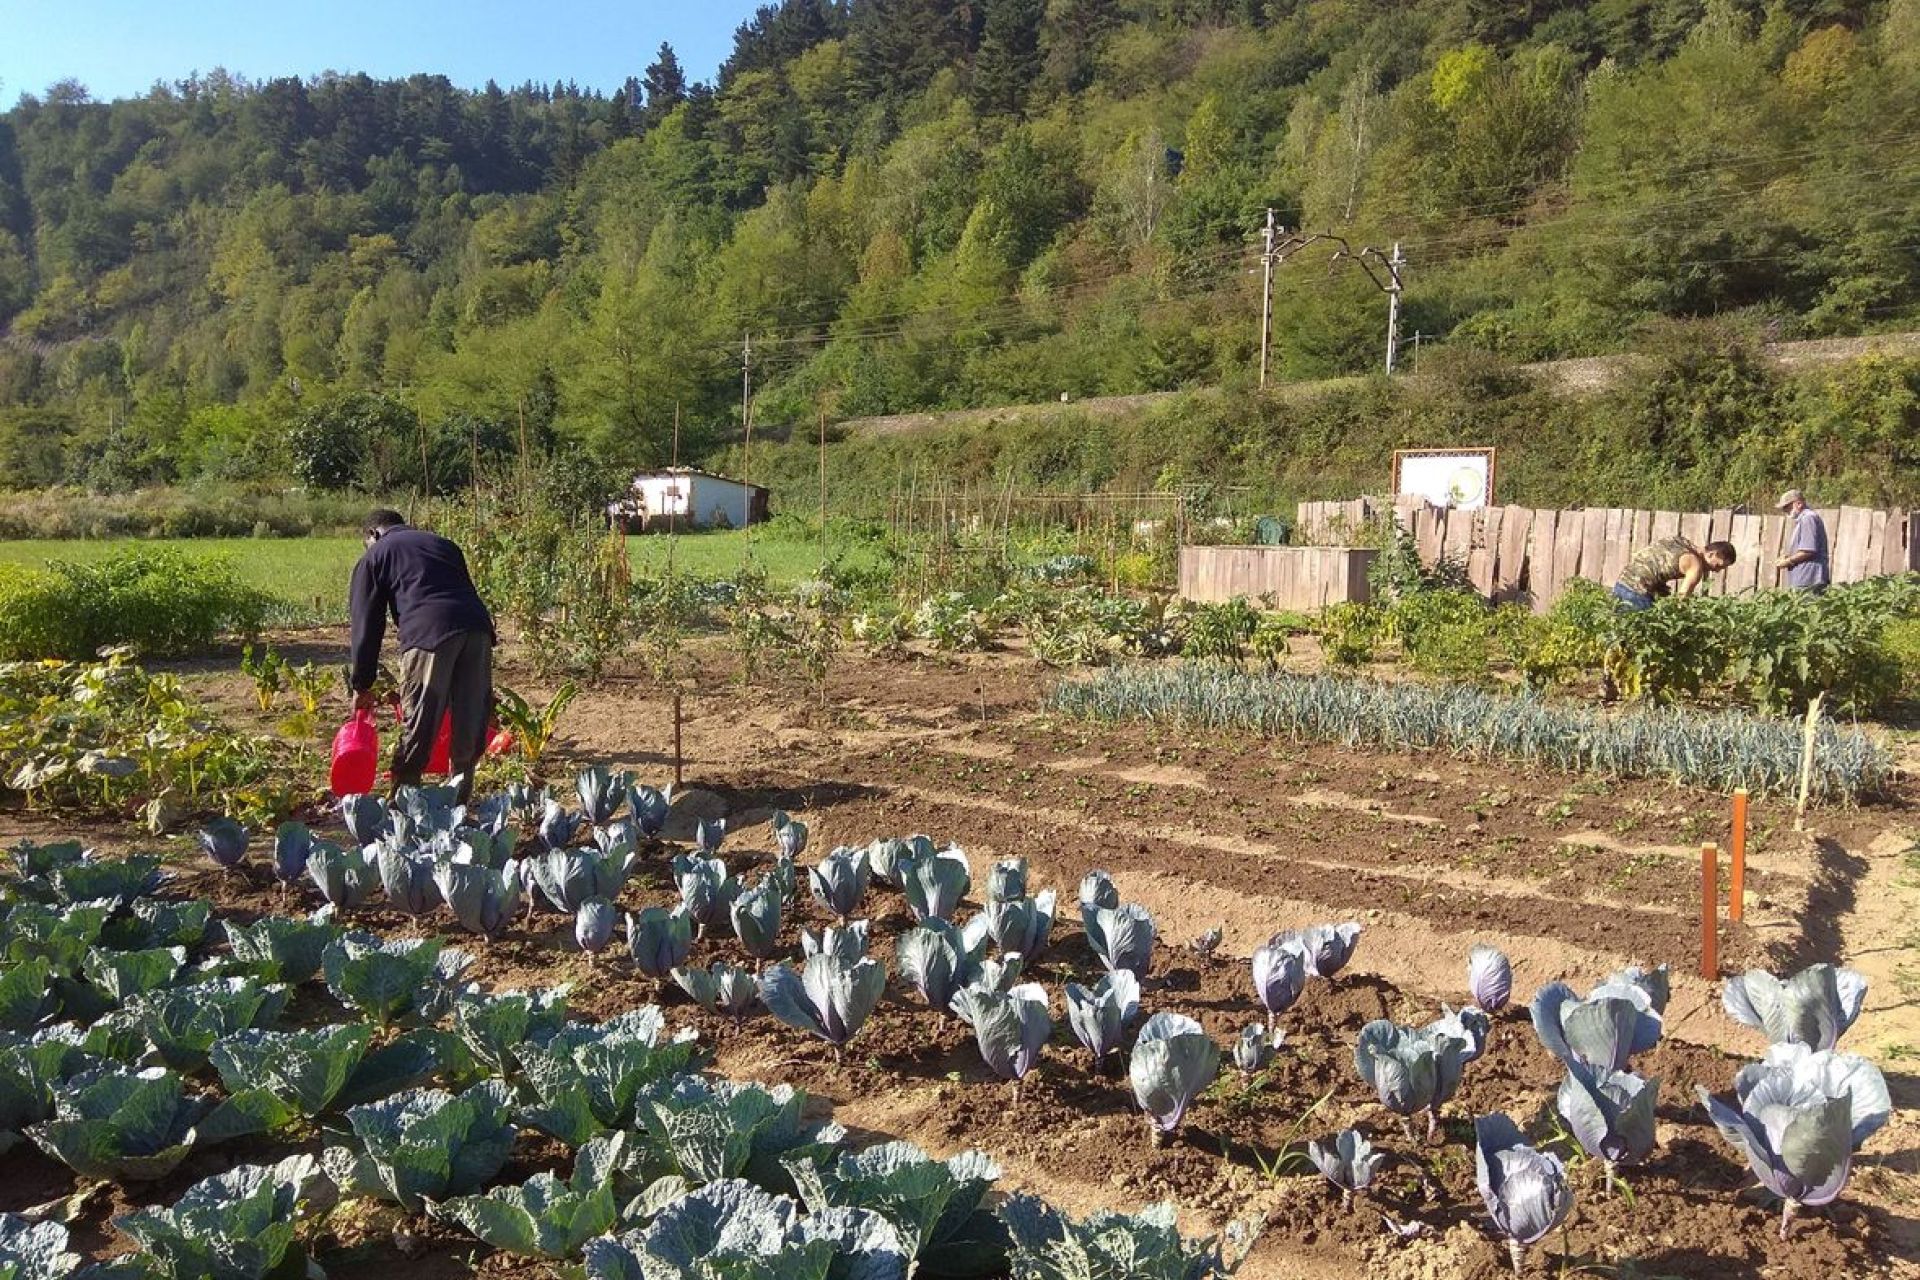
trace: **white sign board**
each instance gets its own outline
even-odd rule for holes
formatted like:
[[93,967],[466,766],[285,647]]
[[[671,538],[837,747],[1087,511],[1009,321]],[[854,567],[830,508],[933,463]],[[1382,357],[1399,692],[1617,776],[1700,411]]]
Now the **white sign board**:
[[1495,451],[1490,448],[1463,448],[1451,450],[1397,450],[1394,455],[1393,491],[1396,497],[1418,497],[1435,506],[1471,510],[1492,504],[1495,473]]

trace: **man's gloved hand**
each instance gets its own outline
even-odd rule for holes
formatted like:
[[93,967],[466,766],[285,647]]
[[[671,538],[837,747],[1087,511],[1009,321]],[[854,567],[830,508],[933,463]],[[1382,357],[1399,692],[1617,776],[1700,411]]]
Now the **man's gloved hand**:
[[372,712],[376,705],[374,690],[370,689],[356,691],[353,696],[353,707],[355,712]]

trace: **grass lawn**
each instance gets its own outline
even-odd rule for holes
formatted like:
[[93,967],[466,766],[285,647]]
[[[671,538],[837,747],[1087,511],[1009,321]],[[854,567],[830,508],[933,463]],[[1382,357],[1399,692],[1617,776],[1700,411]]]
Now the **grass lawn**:
[[[169,547],[194,555],[222,555],[232,561],[244,581],[288,603],[290,616],[296,620],[344,621],[348,579],[361,550],[361,540],[353,535],[292,539],[145,539],[0,541],[0,565],[40,566],[54,560],[89,562],[134,549]],[[726,578],[741,572],[748,550],[747,530],[684,534],[675,537],[636,535],[627,540],[634,574],[652,576],[666,569],[670,545],[676,569],[703,578]],[[750,542],[753,557],[775,586],[789,586],[818,574],[820,562],[818,538],[778,538],[756,529]],[[846,557],[856,564],[878,559],[871,547],[856,547]]]

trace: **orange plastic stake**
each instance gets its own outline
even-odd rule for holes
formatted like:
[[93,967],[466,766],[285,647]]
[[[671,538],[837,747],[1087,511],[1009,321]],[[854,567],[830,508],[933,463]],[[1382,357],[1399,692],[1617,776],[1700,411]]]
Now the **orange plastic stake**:
[[1703,977],[1712,980],[1717,977],[1717,845],[1711,842],[1702,844],[1702,933],[1701,972]]
[[1748,792],[1743,788],[1734,791],[1733,800],[1730,858],[1729,919],[1736,923],[1743,919]]

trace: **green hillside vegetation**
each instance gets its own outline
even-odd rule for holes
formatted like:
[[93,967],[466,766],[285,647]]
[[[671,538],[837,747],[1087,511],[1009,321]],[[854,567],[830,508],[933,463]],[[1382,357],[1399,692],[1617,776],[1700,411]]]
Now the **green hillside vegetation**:
[[[1911,327],[1920,316],[1920,0],[1597,0],[985,0],[785,0],[744,25],[714,85],[689,84],[668,47],[625,86],[529,85],[464,92],[435,77],[247,81],[218,72],[106,104],[71,82],[23,95],[0,127],[0,485],[116,491],[163,483],[447,492],[503,457],[566,447],[607,477],[672,456],[707,457],[739,431],[742,335],[753,334],[756,422],[771,428],[865,414],[1223,385],[1185,410],[1176,440],[1157,418],[1029,441],[1057,457],[1013,468],[1044,483],[1276,482],[1262,458],[1295,453],[1330,477],[1390,438],[1531,440],[1542,500],[1610,499],[1657,481],[1674,499],[1766,489],[1778,464],[1829,478],[1863,501],[1912,496],[1920,446],[1920,368],[1896,364],[1803,386],[1757,369],[1753,340]],[[1436,339],[1454,370],[1435,391],[1368,383],[1303,409],[1249,394],[1258,316],[1257,230],[1270,206],[1281,222],[1408,254],[1405,331]],[[1372,281],[1318,245],[1278,269],[1275,328],[1279,374],[1291,380],[1368,371],[1380,360],[1385,302]],[[1652,347],[1662,375],[1585,410],[1552,408],[1505,372],[1511,362]],[[1759,430],[1786,437],[1743,469],[1727,467],[1731,441]],[[900,459],[862,449],[869,493]],[[979,444],[1000,467],[1021,439]],[[1113,433],[1145,433],[1152,447],[1120,448]]]

